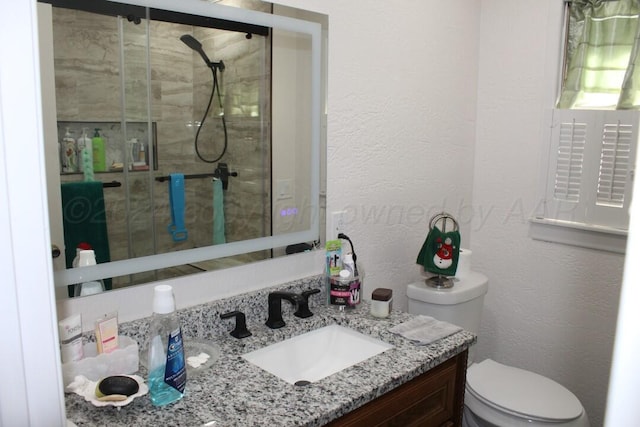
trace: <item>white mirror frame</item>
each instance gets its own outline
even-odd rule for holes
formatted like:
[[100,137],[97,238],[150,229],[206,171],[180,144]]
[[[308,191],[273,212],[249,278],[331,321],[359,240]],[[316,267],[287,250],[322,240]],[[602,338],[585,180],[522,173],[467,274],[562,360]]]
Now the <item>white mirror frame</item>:
[[115,2],[242,22],[305,34],[311,36],[311,136],[310,201],[309,205],[310,225],[307,230],[199,248],[116,261],[78,269],[56,270],[54,278],[56,287],[92,280],[120,276],[220,258],[251,252],[281,247],[296,243],[316,241],[320,236],[320,145],[321,121],[321,25],[317,23],[286,17],[211,3],[200,0],[131,0],[125,1],[111,0]]

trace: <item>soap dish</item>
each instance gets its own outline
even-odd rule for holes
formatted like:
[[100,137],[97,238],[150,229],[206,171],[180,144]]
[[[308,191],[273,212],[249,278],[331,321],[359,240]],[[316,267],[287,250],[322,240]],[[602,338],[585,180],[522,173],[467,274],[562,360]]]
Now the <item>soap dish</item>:
[[[193,378],[212,366],[219,358],[221,354],[220,348],[215,344],[209,340],[201,339],[183,338],[184,348],[185,362],[188,378]],[[147,349],[141,353],[140,364],[148,370],[148,358]]]
[[206,340],[187,340],[185,343],[185,352],[187,375],[192,378],[199,374],[211,366],[220,356],[221,352],[219,347],[211,342]]
[[130,396],[126,400],[118,401],[100,401],[95,394],[96,386],[98,382],[87,379],[84,375],[79,375],[66,387],[66,391],[75,393],[83,397],[97,407],[102,407],[109,406],[120,407],[125,406],[132,402],[137,397],[148,394],[148,387],[140,376],[136,375],[125,375],[135,380],[139,386],[138,392]]

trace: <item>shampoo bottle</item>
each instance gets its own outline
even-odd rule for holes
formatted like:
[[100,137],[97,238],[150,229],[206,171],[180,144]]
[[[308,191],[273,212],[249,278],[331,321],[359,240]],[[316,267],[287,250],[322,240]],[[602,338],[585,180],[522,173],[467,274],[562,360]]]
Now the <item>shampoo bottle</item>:
[[91,143],[91,139],[87,135],[87,128],[82,128],[82,135],[78,141],[78,148],[80,151],[80,161],[82,164],[82,172],[84,175],[84,180],[88,182],[90,181],[94,181],[93,172],[93,144]]
[[[104,283],[100,280],[91,280],[76,285],[74,291],[74,296],[84,296],[96,294],[104,291],[105,289]],[[95,250],[80,250],[79,253],[78,268],[96,265]]]
[[146,157],[145,144],[143,143],[140,144],[140,149],[138,157],[138,161],[144,164],[146,164]]
[[104,140],[100,134],[100,129],[95,127],[95,132],[92,141],[93,163],[93,168],[94,172],[104,172],[107,170],[106,165],[106,160],[105,145]]
[[150,336],[148,346],[148,382],[151,401],[154,406],[162,406],[175,402],[183,397],[187,380],[184,351],[180,324],[175,309],[175,303],[171,285],[159,285],[154,288],[153,311],[150,327]]
[[63,149],[63,172],[70,173],[77,172],[77,149],[76,142],[72,136],[68,128],[66,128],[66,132],[63,141],[62,145]]
[[90,171],[94,170],[93,169],[92,152],[92,148],[91,139],[86,135],[87,128],[82,128],[82,135],[78,138],[77,142],[78,162],[78,171],[85,173],[87,160],[91,163],[90,167]]
[[133,170],[133,166],[136,160],[138,152],[138,142],[137,138],[133,138],[129,140],[129,146],[127,151],[128,153],[127,160],[128,166],[128,170]]

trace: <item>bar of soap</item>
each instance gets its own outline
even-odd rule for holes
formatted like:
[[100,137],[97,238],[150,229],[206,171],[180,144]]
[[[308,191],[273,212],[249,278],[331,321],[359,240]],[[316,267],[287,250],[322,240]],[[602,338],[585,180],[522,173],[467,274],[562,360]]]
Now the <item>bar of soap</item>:
[[96,384],[95,395],[100,398],[111,395],[118,395],[131,396],[139,391],[139,385],[137,381],[130,377],[122,375],[105,377]]

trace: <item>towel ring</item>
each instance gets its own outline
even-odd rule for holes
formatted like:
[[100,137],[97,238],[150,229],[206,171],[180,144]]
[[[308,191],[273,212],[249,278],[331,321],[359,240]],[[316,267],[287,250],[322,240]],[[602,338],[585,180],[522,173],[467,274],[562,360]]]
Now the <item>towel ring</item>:
[[448,232],[447,231],[447,222],[450,221],[453,223],[453,231],[459,231],[458,223],[453,216],[445,212],[440,213],[435,215],[430,219],[429,224],[429,229],[432,230],[439,222],[443,225],[441,227],[437,227],[444,233]]
[[[429,229],[432,230],[436,225],[441,232],[446,233],[449,221],[453,227],[451,231],[459,231],[459,224],[451,214],[444,212],[434,215],[429,222]],[[425,280],[425,284],[436,289],[444,289],[454,287],[454,282],[452,278],[439,274],[426,279]]]

